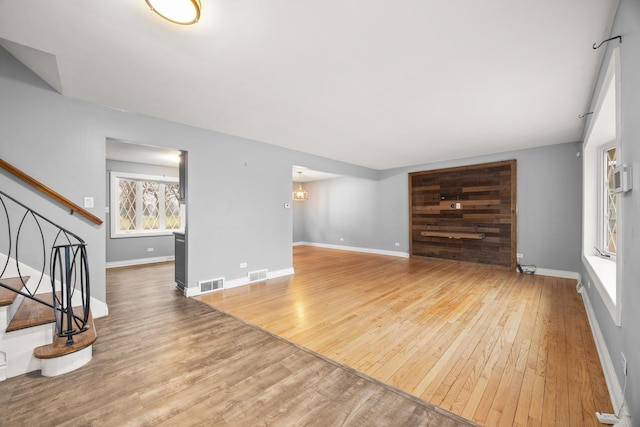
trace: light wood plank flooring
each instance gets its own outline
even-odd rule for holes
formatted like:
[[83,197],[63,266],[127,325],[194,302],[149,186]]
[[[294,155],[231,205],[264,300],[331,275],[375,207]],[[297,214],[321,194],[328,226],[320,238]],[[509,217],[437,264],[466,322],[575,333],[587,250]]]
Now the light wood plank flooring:
[[0,382],[0,426],[256,426],[266,425],[281,426],[311,425],[316,426],[463,426],[471,424],[416,398],[364,377],[200,302],[185,297],[175,289],[173,263],[113,269],[107,271],[107,293],[110,315],[95,321],[99,337],[94,346],[94,359],[79,370],[53,378],[42,377],[36,372]]
[[487,426],[598,426],[594,411],[613,412],[601,367],[581,298],[575,288],[575,280],[520,274],[499,269],[454,262],[423,259],[407,259],[299,246],[294,248],[294,276],[216,292],[199,297],[203,301],[321,354],[461,416]]

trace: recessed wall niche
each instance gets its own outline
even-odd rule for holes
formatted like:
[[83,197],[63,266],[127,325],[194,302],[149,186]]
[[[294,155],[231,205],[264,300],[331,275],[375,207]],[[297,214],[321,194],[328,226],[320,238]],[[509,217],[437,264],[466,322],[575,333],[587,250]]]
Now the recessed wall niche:
[[430,257],[502,266],[516,270],[516,160],[498,162],[419,172],[409,173],[410,241],[410,256]]

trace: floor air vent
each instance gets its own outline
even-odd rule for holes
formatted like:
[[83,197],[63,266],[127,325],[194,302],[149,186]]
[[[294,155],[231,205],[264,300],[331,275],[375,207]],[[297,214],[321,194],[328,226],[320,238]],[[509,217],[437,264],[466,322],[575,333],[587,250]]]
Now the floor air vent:
[[249,283],[254,282],[267,280],[267,270],[265,269],[263,270],[259,270],[251,272],[248,273],[249,279]]
[[219,279],[215,279],[204,281],[200,281],[199,283],[200,289],[200,293],[204,293],[214,291],[212,290],[222,289],[224,284],[224,278],[217,278]]

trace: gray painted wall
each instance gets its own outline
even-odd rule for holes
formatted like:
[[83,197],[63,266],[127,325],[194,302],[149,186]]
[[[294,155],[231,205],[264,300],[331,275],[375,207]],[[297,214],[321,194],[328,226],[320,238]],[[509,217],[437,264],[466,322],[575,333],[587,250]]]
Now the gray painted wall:
[[[109,137],[141,144],[186,150],[189,154],[189,205],[187,209],[189,287],[196,287],[198,281],[220,277],[234,279],[246,277],[246,272],[264,268],[273,271],[292,268],[292,209],[284,209],[284,203],[291,203],[291,171],[294,164],[338,174],[372,178],[378,173],[374,170],[244,139],[106,107],[94,105],[61,96],[0,47],[0,157],[18,167],[78,204],[87,196],[94,197],[96,207],[92,213],[104,219],[106,202],[105,140]],[[106,303],[105,274],[107,225],[96,226],[69,214],[66,210],[0,172],[0,188],[79,235],[88,243],[93,296]],[[240,262],[248,263],[248,269],[239,269]]]
[[[110,215],[105,215],[106,253],[106,261],[107,263],[131,260],[139,260],[147,258],[170,257],[174,257],[174,235],[162,236],[139,237],[125,238],[111,238],[111,226]],[[107,160],[105,181],[106,187],[105,199],[108,207],[110,203],[110,171],[132,173],[161,176],[178,177],[178,168],[173,168],[155,165],[143,164],[139,163]],[[148,248],[154,248],[153,252],[148,252]]]
[[302,229],[303,240],[307,242],[323,243],[366,248],[378,248],[379,244],[375,229],[378,222],[377,196],[378,184],[376,180],[348,177],[341,177],[332,179],[307,183],[306,189],[309,194],[309,200],[305,201]]
[[[620,46],[621,78],[622,95],[620,112],[621,116],[620,152],[622,163],[631,164],[634,170],[633,185],[634,189],[629,193],[619,198],[622,206],[620,216],[625,231],[618,234],[618,242],[623,263],[622,278],[622,313],[621,326],[617,327],[594,286],[587,290],[595,312],[599,326],[603,334],[621,386],[624,382],[621,360],[621,351],[626,355],[628,366],[628,381],[625,399],[635,425],[640,425],[640,337],[637,332],[640,321],[640,247],[640,229],[639,225],[640,211],[640,119],[640,56],[640,3],[636,0],[621,0],[612,31],[611,36],[622,35],[623,41]],[[608,45],[601,69],[595,95],[599,92],[613,47],[619,45],[615,42]],[[592,279],[583,265],[582,272],[584,282]],[[597,96],[594,96],[590,111],[594,109]]]
[[[229,279],[243,277],[248,270],[267,268],[272,271],[292,267],[293,212],[312,210],[313,198],[325,192],[334,213],[339,229],[311,230],[315,237],[337,245],[343,236],[345,244],[397,251],[394,242],[400,241],[400,250],[408,250],[407,172],[514,158],[518,159],[519,251],[525,254],[524,262],[547,268],[585,272],[580,263],[580,195],[581,165],[575,154],[578,147],[571,144],[437,163],[381,172],[239,138],[79,101],[61,96],[0,47],[0,156],[80,205],[85,196],[94,196],[96,208],[93,213],[103,218],[106,204],[105,141],[107,137],[189,151],[189,205],[187,210],[189,239],[189,286],[197,286],[197,281],[223,276]],[[622,159],[640,172],[640,156],[637,139],[640,134],[640,83],[636,78],[640,73],[640,3],[634,0],[622,0],[613,33],[625,35],[622,50]],[[632,328],[640,322],[640,267],[639,263],[625,262],[623,291],[625,295],[621,329],[615,326],[593,289],[590,295],[614,362],[620,360],[620,351],[624,351],[629,361],[629,383],[627,398],[635,419],[640,420],[640,342]],[[97,226],[77,217],[4,174],[0,172],[0,188],[79,235],[88,243],[93,296],[105,302],[106,225]],[[343,175],[344,186],[328,182],[309,187],[310,203],[302,208],[284,209],[283,204],[291,201],[291,169],[293,165]],[[638,228],[640,173],[636,173],[633,192],[626,198],[622,215],[630,225],[620,241],[625,260],[640,260],[640,237]],[[354,199],[359,200],[368,215],[362,222],[354,223],[356,216],[345,208],[354,206]],[[323,224],[319,207],[313,220]],[[239,262],[248,262],[247,270],[240,269]],[[309,238],[304,228],[301,241]],[[329,195],[328,189],[341,193]]]
[[[104,193],[104,176],[105,148],[104,125],[100,123],[104,108],[83,103],[61,96],[34,75],[4,50],[0,50],[0,157],[82,206],[84,196],[94,196],[95,206],[105,206]],[[92,283],[92,296],[105,301],[104,266],[105,255],[104,226],[95,225],[77,216],[71,216],[68,211],[2,172],[0,176],[0,188],[20,201],[83,238],[88,245],[89,266]],[[105,215],[98,210],[93,211],[99,218]]]
[[309,183],[305,186],[310,196],[302,212],[300,240],[309,242],[360,247],[392,251],[409,252],[408,172],[419,171],[513,159],[517,159],[518,239],[518,252],[525,254],[522,262],[544,268],[576,272],[581,270],[580,252],[581,242],[581,159],[575,155],[580,149],[580,144],[569,143],[452,161],[419,165],[380,172],[378,180],[347,177]]

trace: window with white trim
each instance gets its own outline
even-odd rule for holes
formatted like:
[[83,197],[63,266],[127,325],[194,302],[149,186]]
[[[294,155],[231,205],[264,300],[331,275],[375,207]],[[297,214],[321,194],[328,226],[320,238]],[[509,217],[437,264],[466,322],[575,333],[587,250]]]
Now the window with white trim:
[[612,191],[613,173],[617,163],[617,149],[615,144],[610,144],[602,149],[601,155],[602,161],[600,166],[601,184],[602,191],[600,201],[600,208],[601,214],[599,239],[599,248],[602,253],[615,259],[617,248],[617,195]]
[[179,199],[179,183],[178,178],[117,172],[111,172],[111,199],[110,203],[111,217],[111,238],[167,235],[183,229],[183,221]]
[[612,192],[609,185],[611,181],[614,169],[622,160],[619,143],[620,137],[619,121],[620,113],[620,82],[619,77],[620,61],[619,48],[612,49],[607,68],[595,102],[593,113],[587,127],[583,149],[583,204],[582,257],[584,266],[588,275],[583,281],[584,287],[594,286],[616,325],[620,325],[622,300],[620,268],[622,260],[620,239],[623,238],[623,220],[619,214],[624,201],[616,194]]

